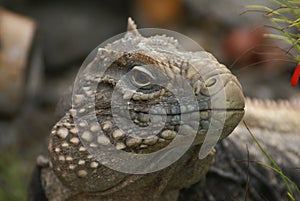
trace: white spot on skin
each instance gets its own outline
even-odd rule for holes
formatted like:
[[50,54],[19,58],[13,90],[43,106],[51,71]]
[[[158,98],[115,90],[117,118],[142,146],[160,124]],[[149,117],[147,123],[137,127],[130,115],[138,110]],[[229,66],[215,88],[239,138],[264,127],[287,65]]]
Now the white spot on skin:
[[123,96],[123,99],[127,100],[131,99],[133,94],[134,94],[134,92],[130,90],[129,90],[125,91],[125,92]]
[[140,145],[140,148],[147,148],[149,146],[147,145],[144,144]]
[[78,112],[74,109],[70,109],[69,112],[72,117],[76,117],[75,116],[77,113]]
[[133,100],[141,100],[141,93],[135,93],[132,97]]
[[56,147],[55,150],[56,153],[59,153],[60,152],[60,148]]
[[79,123],[79,126],[83,128],[87,126],[87,123],[82,121],[82,122]]
[[86,148],[82,146],[79,148],[80,153],[81,152],[87,151],[86,150]]
[[63,161],[64,162],[65,161],[65,157],[61,155],[60,155],[58,159],[60,160],[58,161]]
[[65,139],[68,135],[68,129],[63,127],[61,128],[59,128],[57,132],[57,136],[62,139]]
[[115,146],[117,150],[120,150],[126,148],[126,145],[124,143],[118,142]]
[[93,125],[92,127],[91,125],[90,131],[92,132],[96,132],[100,131],[100,127],[97,125]]
[[81,109],[80,108],[79,113],[84,113],[86,111],[83,107],[83,109]]
[[85,163],[85,161],[83,160],[79,160],[78,163],[80,165],[84,165]]
[[92,162],[90,165],[91,168],[97,168],[99,164],[98,162]]
[[109,138],[104,135],[100,135],[99,137],[98,135],[97,142],[98,144],[102,145],[106,145],[110,144],[110,142]]
[[70,164],[69,167],[70,170],[74,170],[76,166],[72,164]]
[[103,131],[107,131],[111,130],[112,126],[112,122],[110,121],[107,121],[103,122],[103,123],[102,127]]
[[70,139],[70,142],[77,145],[77,143],[78,145],[80,141],[79,140],[77,137],[74,137]]
[[70,133],[75,134],[79,133],[78,132],[78,131],[75,127],[70,129]]
[[87,175],[87,171],[83,170],[79,170],[78,172],[78,176],[81,177],[86,177]]
[[66,142],[63,142],[61,146],[64,148],[66,148],[70,145]]
[[91,142],[92,140],[92,134],[88,131],[84,131],[81,137],[82,139],[88,142]]
[[126,140],[126,145],[130,147],[134,146],[138,146],[142,141],[142,139],[135,138],[131,138]]
[[68,161],[72,161],[74,159],[70,156],[67,156],[66,159]]
[[85,91],[88,91],[92,88],[88,86],[87,87],[83,87],[84,92]]
[[114,131],[113,134],[112,133],[114,139],[117,140],[125,136],[125,134],[123,130],[119,129],[118,129]]
[[176,137],[177,133],[174,131],[170,130],[166,130],[162,132],[161,136],[165,139],[172,139]]
[[72,125],[68,122],[66,122],[62,125],[65,127],[70,127]]
[[158,138],[157,136],[154,136],[147,139],[144,139],[143,143],[147,145],[153,145],[157,142]]
[[98,145],[94,143],[91,143],[89,146],[93,148],[98,147]]

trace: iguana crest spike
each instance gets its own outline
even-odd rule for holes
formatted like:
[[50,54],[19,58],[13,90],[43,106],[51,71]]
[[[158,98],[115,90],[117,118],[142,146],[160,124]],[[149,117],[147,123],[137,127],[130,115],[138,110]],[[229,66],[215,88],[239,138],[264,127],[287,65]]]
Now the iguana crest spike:
[[130,32],[131,32],[137,35],[139,35],[139,32],[137,30],[137,26],[134,21],[131,17],[128,18],[127,31]]

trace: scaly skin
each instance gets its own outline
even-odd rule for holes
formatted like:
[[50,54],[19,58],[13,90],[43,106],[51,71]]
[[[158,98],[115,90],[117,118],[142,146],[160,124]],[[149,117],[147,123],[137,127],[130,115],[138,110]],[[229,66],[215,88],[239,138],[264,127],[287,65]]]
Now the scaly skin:
[[[88,66],[109,66],[104,77],[97,77],[92,74],[83,74],[80,80],[84,87],[75,96],[75,100],[80,104],[85,99],[91,98],[89,85],[92,81],[98,83],[95,106],[98,122],[105,135],[97,135],[98,129],[92,126],[87,126],[84,122],[78,125],[86,131],[81,137],[74,122],[74,118],[79,112],[89,116],[89,111],[72,108],[66,114],[54,127],[50,136],[49,149],[49,168],[47,162],[43,163],[41,179],[47,199],[51,201],[64,200],[85,200],[89,201],[98,200],[108,201],[121,200],[127,201],[152,200],[177,200],[180,189],[187,188],[203,179],[212,164],[215,152],[213,149],[203,160],[198,159],[198,154],[208,129],[208,125],[211,121],[211,110],[216,112],[216,118],[226,113],[226,117],[220,140],[228,136],[242,119],[244,112],[244,99],[241,87],[235,76],[223,65],[219,63],[212,55],[204,51],[198,52],[188,52],[180,50],[180,44],[172,38],[165,36],[156,36],[149,38],[144,38],[139,34],[133,21],[129,19],[127,34],[121,39],[114,42],[99,50],[95,58]],[[152,153],[166,146],[178,135],[178,139],[185,139],[182,137],[196,130],[197,134],[193,144],[181,158],[171,165],[161,170],[146,174],[126,174],[108,168],[99,162],[96,155],[90,153],[87,149],[105,145],[110,142],[118,149],[139,154]],[[115,89],[121,96],[119,97],[131,101],[131,120],[142,126],[149,126],[150,120],[146,118],[149,107],[161,104],[165,107],[168,116],[173,118],[182,114],[197,114],[200,118],[195,129],[193,121],[184,124],[168,119],[161,132],[153,134],[146,133],[148,138],[141,140],[137,138],[128,136],[126,131],[119,129],[117,124],[112,117],[111,106],[112,93]],[[126,82],[118,86],[117,83],[121,77],[134,67],[138,73],[144,72],[153,75],[153,79],[157,81],[162,75],[178,86],[174,90],[180,94],[180,88],[184,89],[185,83],[180,82],[179,76],[184,78],[192,89],[198,104],[196,108],[191,107],[189,98],[180,108],[168,88],[144,89],[134,93],[130,91],[130,83]],[[225,93],[224,108],[221,104],[211,108],[210,102],[213,98],[218,99],[222,98],[221,91]],[[178,126],[184,126],[183,134],[178,131]],[[159,125],[159,116],[163,114],[156,111]],[[147,69],[147,65],[153,67]],[[86,109],[91,105],[85,105]],[[136,82],[130,81],[136,84],[141,84]],[[85,142],[83,146],[81,139]],[[98,137],[93,141],[94,136]]]

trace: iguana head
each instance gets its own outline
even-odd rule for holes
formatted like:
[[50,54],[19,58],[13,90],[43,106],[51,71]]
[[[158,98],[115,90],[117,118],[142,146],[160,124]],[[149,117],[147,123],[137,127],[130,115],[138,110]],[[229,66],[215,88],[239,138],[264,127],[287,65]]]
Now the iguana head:
[[[95,101],[95,108],[98,120],[104,134],[117,148],[130,152],[141,153],[147,153],[155,151],[165,146],[175,138],[182,127],[182,134],[196,133],[196,139],[194,143],[203,143],[206,134],[211,124],[211,118],[220,123],[213,129],[223,129],[220,139],[228,135],[240,121],[244,112],[244,99],[241,87],[237,79],[225,66],[221,64],[210,54],[204,51],[193,52],[184,50],[177,40],[168,36],[156,35],[149,37],[143,37],[138,31],[133,21],[129,19],[127,32],[124,37],[108,44],[104,48],[99,48],[96,56],[86,68],[90,70],[79,79],[86,80],[83,84],[83,90],[79,94],[87,94],[90,90],[91,80],[97,82],[97,91]],[[189,115],[183,123],[183,115]],[[219,119],[223,116],[223,121]]]
[[[66,118],[56,125],[52,133],[50,140],[49,150],[55,172],[68,185],[78,186],[81,181],[77,184],[69,171],[62,177],[60,172],[62,169],[74,172],[78,177],[86,177],[91,171],[95,175],[95,170],[99,165],[82,170],[78,161],[66,164],[64,159],[61,163],[59,159],[60,155],[74,155],[86,164],[99,164],[94,161],[89,163],[86,161],[95,160],[97,154],[93,150],[112,143],[115,149],[131,153],[144,154],[153,153],[172,144],[172,141],[177,141],[171,146],[180,146],[193,133],[192,144],[203,144],[209,131],[211,136],[219,134],[217,141],[230,134],[244,116],[244,99],[241,87],[237,79],[225,66],[221,64],[210,54],[203,50],[195,52],[184,50],[177,40],[165,35],[155,35],[148,37],[143,37],[138,31],[133,21],[129,19],[127,33],[121,38],[111,42],[102,47],[97,49],[96,53],[89,57],[89,62],[85,62],[85,68],[81,70],[75,83],[76,87],[73,93],[73,107]],[[94,177],[86,180],[89,184],[92,180],[96,182]],[[76,129],[69,126],[75,121]],[[91,150],[94,154],[90,155],[85,152]],[[95,189],[99,188],[95,184]]]

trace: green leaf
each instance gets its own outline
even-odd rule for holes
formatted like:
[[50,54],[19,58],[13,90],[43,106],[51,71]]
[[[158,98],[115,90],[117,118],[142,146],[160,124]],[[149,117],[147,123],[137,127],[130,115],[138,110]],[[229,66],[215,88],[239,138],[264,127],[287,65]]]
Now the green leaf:
[[293,42],[289,39],[286,37],[282,35],[276,34],[264,34],[264,36],[269,37],[275,39],[281,40],[286,42],[287,43],[291,45],[293,45]]

